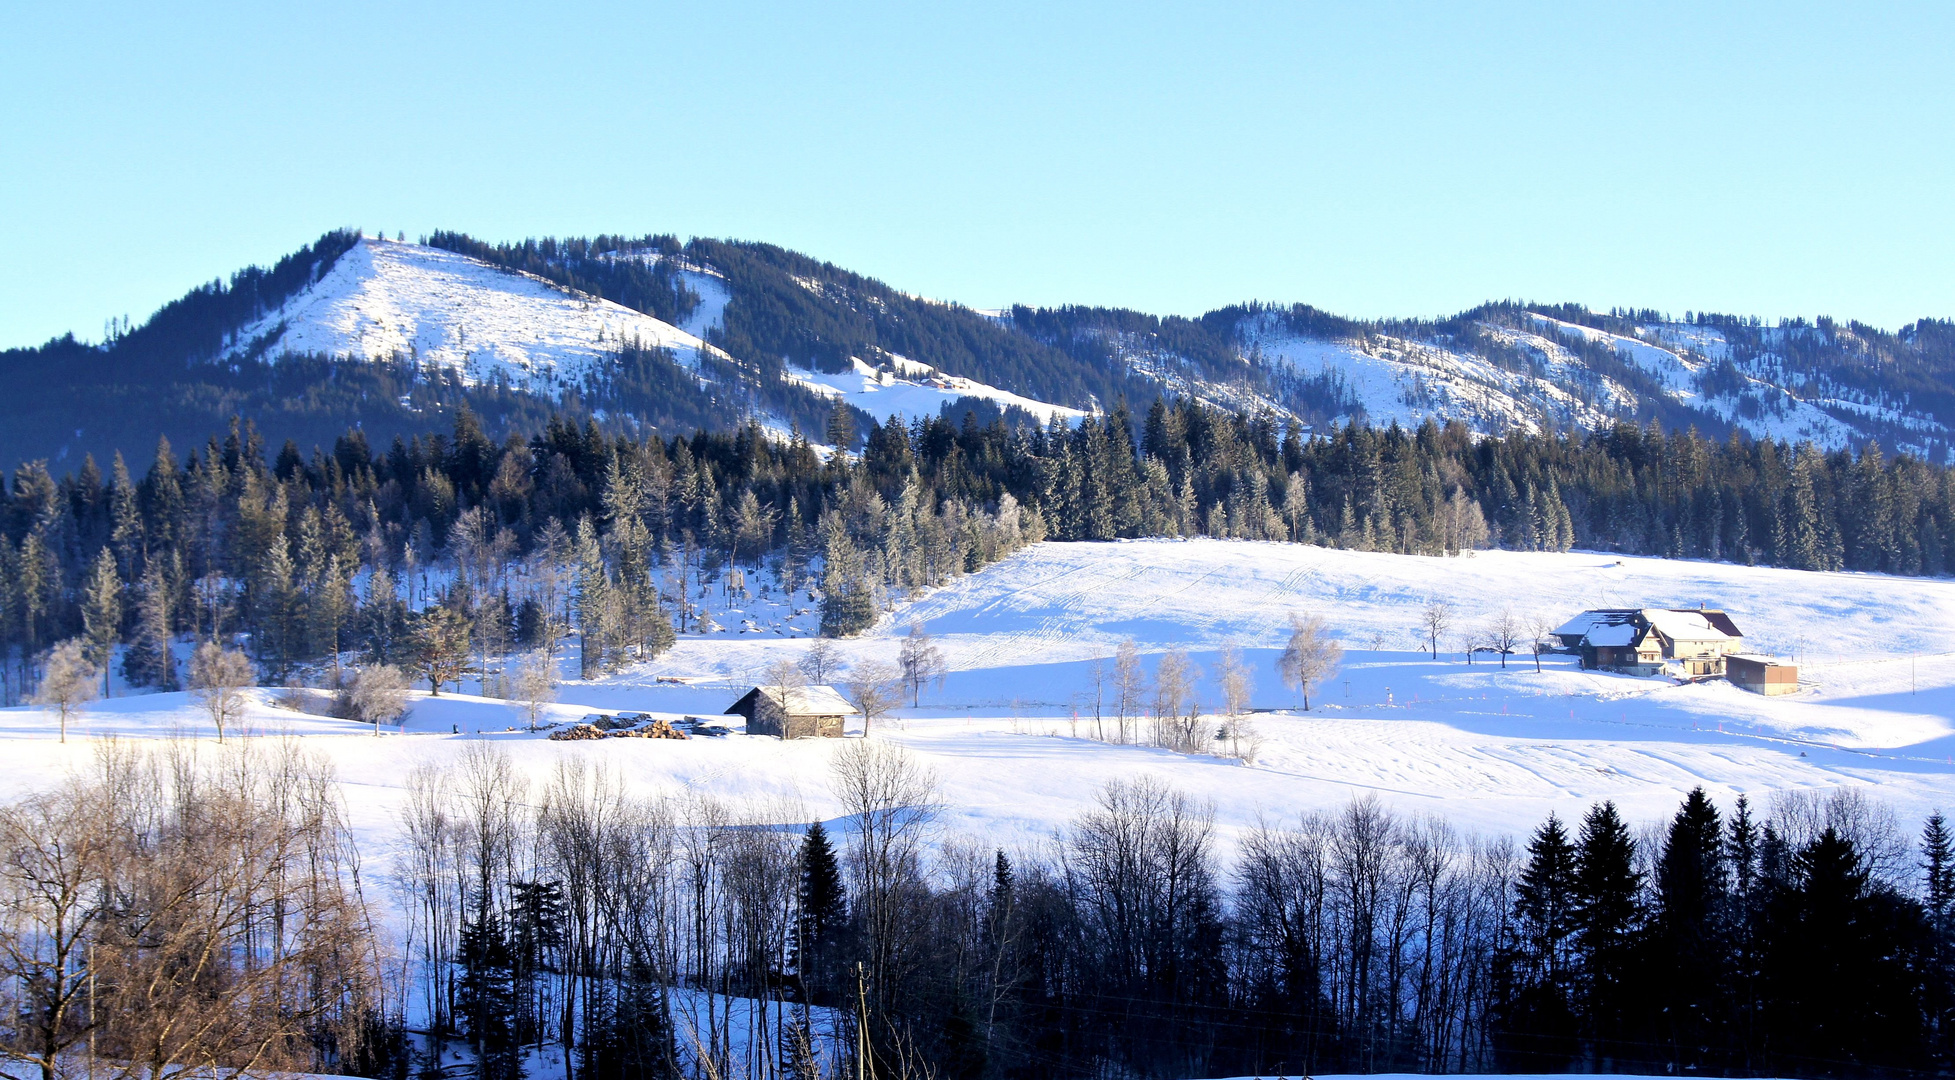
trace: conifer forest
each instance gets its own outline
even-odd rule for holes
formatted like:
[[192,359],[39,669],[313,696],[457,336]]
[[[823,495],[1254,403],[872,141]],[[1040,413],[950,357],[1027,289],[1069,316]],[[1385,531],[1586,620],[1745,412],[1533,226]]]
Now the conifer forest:
[[[30,980],[43,961],[14,961],[9,1046],[52,1076],[85,1033],[132,1061],[208,1060],[383,1076],[438,1075],[454,1053],[486,1080],[514,1080],[548,1055],[570,1080],[653,1076],[1174,1077],[1350,1071],[1665,1071],[1711,1075],[1898,1076],[1948,1070],[1955,1044],[1955,853],[1939,815],[1918,835],[1856,791],[1719,807],[1697,790],[1662,829],[1638,836],[1607,802],[1575,821],[1546,820],[1522,849],[1360,798],[1343,810],[1272,822],[1226,852],[1202,802],[1146,777],[1110,783],[1035,856],[932,832],[933,776],[898,746],[852,741],[825,780],[859,826],[847,835],[759,826],[782,811],[699,793],[636,799],[607,770],[566,763],[537,791],[498,748],[474,744],[453,766],[417,771],[403,814],[396,897],[346,895],[342,875],[293,891],[297,865],[351,857],[340,808],[304,751],[233,748],[222,765],[111,749],[96,772],[7,809],[5,827],[106,853],[69,873],[42,851],[7,866],[9,889],[156,896],[171,880],[210,909],[126,905],[52,928],[64,977]],[[468,673],[513,698],[520,654],[571,652],[587,679],[658,654],[707,619],[703,596],[756,583],[807,597],[829,637],[861,632],[901,597],[973,572],[1037,540],[1209,535],[1451,558],[1482,548],[1603,551],[1909,575],[1945,574],[1955,496],[1948,469],[1868,447],[1856,454],[1642,428],[1473,438],[1461,426],[1311,431],[1190,401],[1044,427],[969,416],[854,427],[848,410],[834,410],[819,438],[738,430],[640,440],[560,419],[495,441],[467,411],[451,429],[374,447],[355,429],[328,447],[267,449],[246,421],[180,454],[165,441],[139,472],[120,458],[57,478],[35,461],[12,477],[0,567],[8,698],[118,655],[129,684],[214,694],[216,664],[240,647],[268,684],[324,686],[358,717],[377,693],[365,672],[398,670],[436,694]],[[183,950],[220,945],[208,978],[243,988],[263,1009],[175,983],[168,1000],[82,1004],[82,982],[126,996]],[[195,1008],[236,1015],[187,1042],[130,1018]],[[177,930],[153,949],[117,938],[147,919]],[[207,643],[189,672],[172,657],[179,637]],[[261,921],[274,908],[341,937]],[[383,901],[397,916],[375,924],[347,913]],[[248,881],[195,867],[259,867]]]
[[1354,424],[1319,433],[1192,403],[1156,401],[1141,418],[1118,412],[1052,428],[943,417],[854,431],[850,411],[835,410],[822,438],[860,453],[822,455],[804,437],[772,438],[753,422],[729,432],[635,439],[560,420],[495,442],[466,410],[453,428],[373,448],[356,429],[327,447],[267,449],[246,422],[179,456],[165,441],[139,474],[118,456],[106,473],[92,460],[57,480],[40,461],[17,468],[8,493],[0,598],[8,702],[33,683],[38,656],[59,641],[81,637],[98,656],[125,642],[132,684],[175,686],[163,643],[176,633],[243,637],[257,663],[276,676],[348,652],[427,671],[427,651],[471,641],[479,662],[576,633],[586,673],[655,655],[698,614],[694,599],[745,569],[770,568],[783,588],[820,604],[824,634],[853,635],[907,591],[941,584],[1039,540],[1204,535],[1439,556],[1496,546],[1520,550],[1583,549],[1825,570],[1944,575],[1955,536],[1955,487],[1950,470],[1870,445],[1856,453],[1622,425],[1604,433],[1473,437],[1457,425],[1381,430]]

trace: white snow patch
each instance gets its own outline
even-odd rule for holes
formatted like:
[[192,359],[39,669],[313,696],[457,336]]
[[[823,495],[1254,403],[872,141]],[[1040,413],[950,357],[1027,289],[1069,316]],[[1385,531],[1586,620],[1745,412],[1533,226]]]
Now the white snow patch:
[[268,356],[310,353],[357,359],[407,358],[456,371],[470,384],[488,383],[500,375],[517,388],[552,394],[581,383],[596,365],[628,343],[671,349],[681,363],[696,369],[700,352],[712,349],[697,335],[607,300],[570,292],[533,276],[508,271],[457,253],[422,245],[368,237],[359,241],[317,282],[239,334],[232,352],[240,353],[269,337]]
[[891,355],[890,371],[880,371],[859,359],[851,358],[851,370],[841,373],[823,373],[791,366],[786,369],[787,378],[821,395],[855,406],[875,417],[900,416],[907,420],[937,416],[945,405],[965,399],[984,399],[1003,407],[1018,407],[1048,424],[1056,416],[1072,421],[1087,415],[1080,410],[1031,399],[967,378],[946,374],[928,365],[897,355]]

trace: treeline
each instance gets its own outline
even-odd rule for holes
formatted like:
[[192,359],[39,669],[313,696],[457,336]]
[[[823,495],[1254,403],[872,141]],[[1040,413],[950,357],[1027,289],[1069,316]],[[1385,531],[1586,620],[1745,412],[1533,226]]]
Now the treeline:
[[601,297],[672,324],[682,323],[699,303],[699,297],[688,288],[680,274],[678,258],[683,249],[672,235],[650,235],[640,238],[603,235],[589,239],[545,239],[495,245],[484,243],[459,232],[437,231],[424,240],[428,245],[456,252],[495,265],[544,278],[559,285]]
[[[534,780],[492,744],[472,743],[453,765],[417,768],[401,812],[392,890],[403,948],[362,1053],[372,1075],[400,1077],[463,1046],[484,1080],[516,1080],[527,1052],[559,1049],[568,1078],[934,1076],[946,1080],[1309,1074],[1315,1072],[1600,1072],[1837,1077],[1943,1074],[1950,1068],[1955,850],[1938,814],[1915,840],[1859,791],[1780,798],[1763,814],[1741,799],[1725,815],[1699,789],[1666,822],[1633,830],[1607,802],[1589,810],[1576,836],[1552,817],[1525,846],[1463,834],[1440,818],[1401,816],[1372,799],[1247,830],[1225,847],[1209,807],[1151,779],[1114,780],[1037,851],[1000,851],[944,830],[936,777],[903,749],[865,737],[838,746],[827,786],[840,815],[832,832],[797,805],[725,798],[707,790],[633,795],[620,775],[575,759]],[[425,1019],[430,1040],[423,1053],[402,1053],[397,1031],[406,1010]]]
[[[1137,424],[1123,411],[1042,429],[933,418],[871,425],[859,455],[821,455],[803,438],[772,439],[755,424],[679,437],[611,435],[555,417],[533,436],[494,442],[465,408],[451,433],[397,439],[381,452],[358,429],[306,454],[290,442],[270,458],[248,423],[180,459],[165,441],[139,480],[119,455],[105,477],[92,460],[59,481],[38,461],[19,468],[7,490],[0,557],[0,640],[6,693],[16,695],[35,656],[59,640],[85,634],[99,663],[126,643],[136,684],[172,685],[166,642],[180,634],[248,635],[257,660],[274,674],[355,648],[382,662],[412,663],[416,622],[433,607],[462,618],[482,666],[511,647],[580,633],[589,671],[657,653],[673,628],[694,629],[700,590],[765,564],[784,587],[821,601],[826,633],[854,634],[912,590],[937,585],[1038,540],[1204,535],[1443,556],[1492,545],[1524,550],[1589,549],[1787,566],[1934,575],[1947,572],[1955,501],[1949,470],[1870,447],[1855,454],[1622,425],[1608,432],[1474,438],[1462,426],[1311,431],[1258,416],[1158,401]],[[852,444],[850,413],[831,414],[828,437]]]
[[1573,837],[1553,815],[1533,836],[1514,886],[1512,924],[1494,965],[1493,1043],[1503,1070],[1554,1072],[1570,1069],[1750,1076],[1946,1073],[1955,1057],[1955,842],[1937,813],[1912,851],[1890,818],[1845,789],[1823,803],[1817,796],[1783,799],[1769,819],[1760,821],[1742,796],[1726,816],[1698,788],[1658,836],[1639,842],[1610,803],[1592,808]]
[[187,741],[149,752],[108,740],[98,745],[95,763],[57,786],[0,808],[0,1051],[12,1075],[51,1080],[85,1074],[112,1080],[142,1080],[203,1070],[253,1077],[323,1070],[378,1077],[404,1053],[400,998],[385,975],[387,945],[376,931],[374,898],[360,893],[357,858],[332,770],[290,741],[248,740],[214,752]]

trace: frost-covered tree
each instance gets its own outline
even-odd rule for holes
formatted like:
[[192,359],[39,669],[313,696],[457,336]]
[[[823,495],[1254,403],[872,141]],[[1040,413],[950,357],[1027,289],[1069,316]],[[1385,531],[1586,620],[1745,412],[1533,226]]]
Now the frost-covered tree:
[[1335,673],[1342,660],[1343,647],[1329,632],[1323,618],[1315,615],[1305,616],[1293,613],[1291,617],[1291,633],[1277,666],[1286,685],[1300,694],[1305,712],[1309,710],[1309,690],[1312,685],[1321,683]]
[[60,741],[65,743],[66,730],[71,717],[79,713],[84,704],[97,696],[94,665],[89,661],[87,645],[80,639],[70,639],[54,646],[43,663],[43,674],[34,698],[36,704],[56,710],[59,719]]

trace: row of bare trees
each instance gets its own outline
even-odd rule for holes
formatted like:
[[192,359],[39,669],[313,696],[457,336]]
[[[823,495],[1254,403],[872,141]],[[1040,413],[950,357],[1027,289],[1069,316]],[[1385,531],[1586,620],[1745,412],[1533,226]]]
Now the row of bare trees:
[[[1785,802],[1764,824],[1756,852],[1742,802],[1725,843],[1700,791],[1667,830],[1642,840],[1590,826],[1572,847],[1551,819],[1522,856],[1511,842],[1465,836],[1440,818],[1400,815],[1371,798],[1223,835],[1209,806],[1148,777],[1112,781],[1050,839],[1013,852],[977,846],[941,828],[937,779],[918,758],[878,738],[836,744],[827,781],[836,839],[794,798],[647,791],[578,756],[532,776],[493,743],[473,741],[455,761],[414,772],[400,814],[391,931],[376,933],[330,771],[291,742],[244,739],[217,749],[174,742],[148,754],[105,742],[92,771],[0,812],[0,1054],[45,1080],[94,1072],[114,1080],[149,1080],[191,1072],[337,1071],[395,1078],[460,1066],[483,1080],[512,1080],[537,1067],[570,1080],[815,1077],[1002,1078],[1491,1071],[1575,1042],[1580,1028],[1556,1035],[1530,958],[1541,940],[1555,957],[1594,951],[1593,935],[1551,896],[1592,892],[1584,867],[1615,851],[1629,938],[1655,972],[1674,953],[1684,863],[1719,867],[1763,904],[1753,945],[1798,956],[1801,943],[1898,920],[1921,931],[1904,942],[1912,996],[1925,1009],[1948,990],[1955,849],[1938,817],[1923,840],[1924,902],[1906,895],[1910,855],[1899,831],[1857,802]],[[1851,925],[1823,903],[1820,857],[1834,850]],[[409,1015],[428,1029],[425,1048],[409,1053],[401,1027]],[[1571,1002],[1600,991],[1577,980],[1564,989]],[[1729,975],[1778,987],[1790,975]]]
[[547,1049],[569,1080],[630,1069],[720,1077],[839,1075],[860,1065],[891,1075],[1050,1076],[1111,1069],[1149,1075],[1330,1067],[1464,1069],[1483,1064],[1488,960],[1503,930],[1513,854],[1507,846],[1464,839],[1439,822],[1402,820],[1373,802],[1250,832],[1232,864],[1221,858],[1211,809],[1152,780],[1115,781],[1048,847],[1012,854],[978,848],[938,829],[936,778],[912,755],[878,739],[850,739],[837,748],[828,788],[843,812],[832,851],[825,831],[782,826],[809,816],[799,803],[636,792],[619,775],[570,759],[534,786],[491,744],[475,743],[453,767],[418,771],[405,810],[398,877],[407,944],[398,973],[439,1041],[466,1042],[487,1076],[511,1077],[519,1046]]
[[389,999],[332,771],[294,743],[252,740],[215,751],[188,741],[145,752],[112,741],[101,743],[92,771],[0,810],[0,1054],[47,1080],[80,1074],[146,1080],[198,1069],[261,1075],[278,1070],[359,1072],[388,1051],[380,1034],[399,1003]]

